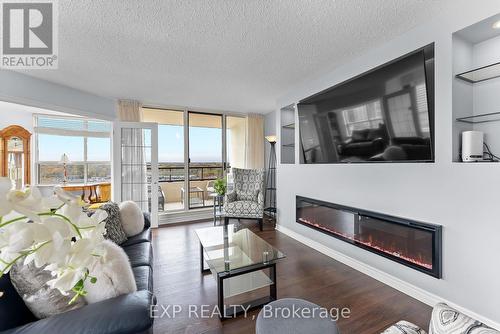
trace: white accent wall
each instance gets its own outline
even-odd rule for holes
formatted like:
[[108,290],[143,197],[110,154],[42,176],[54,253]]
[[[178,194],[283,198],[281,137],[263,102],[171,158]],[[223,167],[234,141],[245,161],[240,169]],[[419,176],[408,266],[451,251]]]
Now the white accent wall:
[[[454,10],[434,21],[416,28],[393,40],[358,57],[330,72],[309,81],[298,83],[297,88],[277,100],[276,110],[288,105],[430,43],[435,42],[435,137],[436,163],[360,164],[278,165],[277,200],[279,220],[281,226],[357,261],[372,267],[408,284],[479,315],[491,324],[500,324],[500,215],[500,164],[461,164],[452,162],[453,151],[452,142],[452,85],[453,79],[452,60],[452,33],[476,22],[500,12],[500,1],[484,0],[479,3],[475,1],[458,1]],[[443,279],[437,279],[351,245],[296,223],[295,218],[295,194],[402,217],[443,225]],[[279,112],[275,112],[277,126],[279,123]]]

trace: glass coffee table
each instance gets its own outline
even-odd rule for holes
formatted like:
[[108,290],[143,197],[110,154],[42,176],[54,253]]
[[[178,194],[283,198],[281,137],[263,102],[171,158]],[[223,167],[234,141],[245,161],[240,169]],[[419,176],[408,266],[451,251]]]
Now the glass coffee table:
[[[218,306],[219,315],[221,319],[230,318],[250,309],[264,305],[277,299],[276,269],[276,262],[286,256],[247,228],[235,232],[234,224],[197,229],[195,232],[200,242],[200,266],[202,273],[211,271],[217,282]],[[261,298],[229,307],[225,306],[224,299],[262,288],[269,286],[269,295]],[[205,262],[209,267],[205,269]]]

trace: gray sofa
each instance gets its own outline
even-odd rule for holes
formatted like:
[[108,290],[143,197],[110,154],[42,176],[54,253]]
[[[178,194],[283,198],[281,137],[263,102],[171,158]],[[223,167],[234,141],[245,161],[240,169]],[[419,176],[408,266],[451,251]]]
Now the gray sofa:
[[145,214],[145,229],[140,233],[130,238],[121,245],[129,257],[133,270],[137,287],[136,292],[120,296],[96,303],[87,305],[81,308],[39,320],[34,317],[15,290],[10,282],[9,275],[4,275],[0,280],[0,289],[4,294],[0,299],[0,333],[9,333],[37,334],[42,333],[61,333],[82,334],[86,333],[99,334],[121,334],[144,333],[152,332],[153,319],[150,315],[151,305],[157,303],[153,293],[153,255],[151,243],[151,233],[149,216]]
[[[500,334],[500,332],[493,329],[472,318],[465,315],[443,303],[438,303],[433,309],[429,329],[429,334]],[[426,331],[418,326],[407,321],[399,321],[399,322],[385,330],[382,334],[426,334]]]

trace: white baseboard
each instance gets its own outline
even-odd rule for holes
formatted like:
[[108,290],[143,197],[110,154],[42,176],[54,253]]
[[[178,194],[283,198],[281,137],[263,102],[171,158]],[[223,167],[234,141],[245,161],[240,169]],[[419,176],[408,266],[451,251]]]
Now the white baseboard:
[[212,207],[207,209],[201,209],[193,210],[185,212],[184,211],[180,212],[166,213],[159,215],[159,225],[165,225],[177,223],[184,223],[192,221],[204,220],[213,218],[213,211]]
[[429,292],[382,271],[339,252],[320,243],[302,235],[288,228],[278,224],[276,227],[277,230],[294,239],[342,263],[371,277],[408,295],[428,305],[433,306],[440,302],[443,302],[472,318],[477,320],[495,329],[500,330],[500,323],[494,321],[458,305],[439,296]]

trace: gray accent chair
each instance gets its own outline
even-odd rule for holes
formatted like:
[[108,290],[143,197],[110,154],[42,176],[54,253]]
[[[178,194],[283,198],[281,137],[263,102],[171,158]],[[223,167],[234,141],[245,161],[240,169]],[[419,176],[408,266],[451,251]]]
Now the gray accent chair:
[[233,218],[240,219],[250,219],[257,220],[262,231],[263,227],[264,199],[264,185],[265,169],[245,169],[233,168],[234,190],[231,192],[226,194],[224,201],[224,220],[225,224],[229,224],[229,219]]
[[311,334],[339,334],[335,321],[329,317],[327,312],[321,312],[321,307],[315,304],[305,300],[292,298],[284,298],[272,302],[264,306],[258,316],[256,323],[256,334],[302,334],[306,333]]

